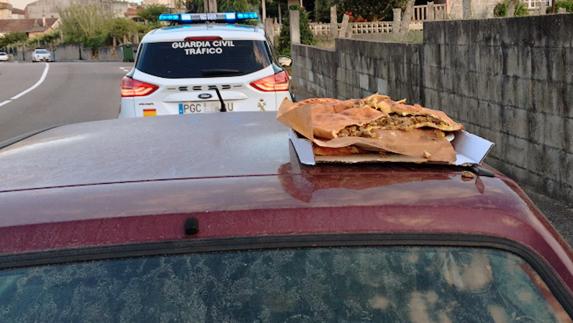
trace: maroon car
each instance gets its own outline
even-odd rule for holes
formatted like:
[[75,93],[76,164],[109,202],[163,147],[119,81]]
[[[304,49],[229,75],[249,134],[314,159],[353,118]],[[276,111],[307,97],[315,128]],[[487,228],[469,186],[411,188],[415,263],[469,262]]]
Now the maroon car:
[[492,169],[403,164],[301,165],[288,140],[287,129],[276,122],[273,113],[224,113],[193,116],[114,120],[63,126],[4,144],[0,152],[0,322],[246,322],[570,322],[573,311],[573,257],[570,248],[515,183]]

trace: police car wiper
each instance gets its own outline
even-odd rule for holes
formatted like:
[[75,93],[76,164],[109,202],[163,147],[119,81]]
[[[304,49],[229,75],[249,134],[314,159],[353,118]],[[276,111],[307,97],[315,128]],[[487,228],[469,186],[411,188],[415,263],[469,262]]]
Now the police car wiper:
[[233,74],[240,74],[241,72],[240,70],[234,69],[203,69],[202,71],[201,69],[202,76],[223,76]]

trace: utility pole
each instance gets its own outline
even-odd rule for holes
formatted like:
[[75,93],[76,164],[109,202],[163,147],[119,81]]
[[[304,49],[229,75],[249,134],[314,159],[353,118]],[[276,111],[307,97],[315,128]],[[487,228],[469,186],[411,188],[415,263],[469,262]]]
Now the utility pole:
[[261,0],[262,14],[262,19],[261,19],[263,23],[265,22],[266,18],[266,0]]

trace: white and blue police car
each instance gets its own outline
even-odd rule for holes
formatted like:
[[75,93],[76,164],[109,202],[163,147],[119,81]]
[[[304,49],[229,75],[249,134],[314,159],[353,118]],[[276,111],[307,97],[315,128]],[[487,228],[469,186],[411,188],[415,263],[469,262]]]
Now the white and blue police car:
[[121,101],[120,118],[233,111],[261,111],[276,110],[284,98],[290,98],[288,73],[276,63],[263,29],[261,27],[237,24],[243,20],[259,18],[256,13],[229,12],[193,14],[186,13],[162,14],[159,20],[172,22],[172,26],[156,29],[144,36],[139,47],[134,67],[121,81]]

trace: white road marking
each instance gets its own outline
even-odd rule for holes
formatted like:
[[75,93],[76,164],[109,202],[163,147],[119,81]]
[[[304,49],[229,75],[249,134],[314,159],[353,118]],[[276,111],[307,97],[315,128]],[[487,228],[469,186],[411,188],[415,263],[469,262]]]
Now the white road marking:
[[130,68],[126,67],[119,67],[123,72],[127,72],[126,73],[130,71]]
[[0,107],[11,102],[11,100],[6,100],[2,102],[0,102]]
[[[33,85],[29,88],[21,92],[10,99],[11,100],[15,100],[21,97],[30,92],[36,88],[43,83],[46,78],[47,74],[49,70],[49,64],[44,62],[45,66],[45,67],[40,79]],[[5,104],[9,102],[4,101],[3,104]]]

